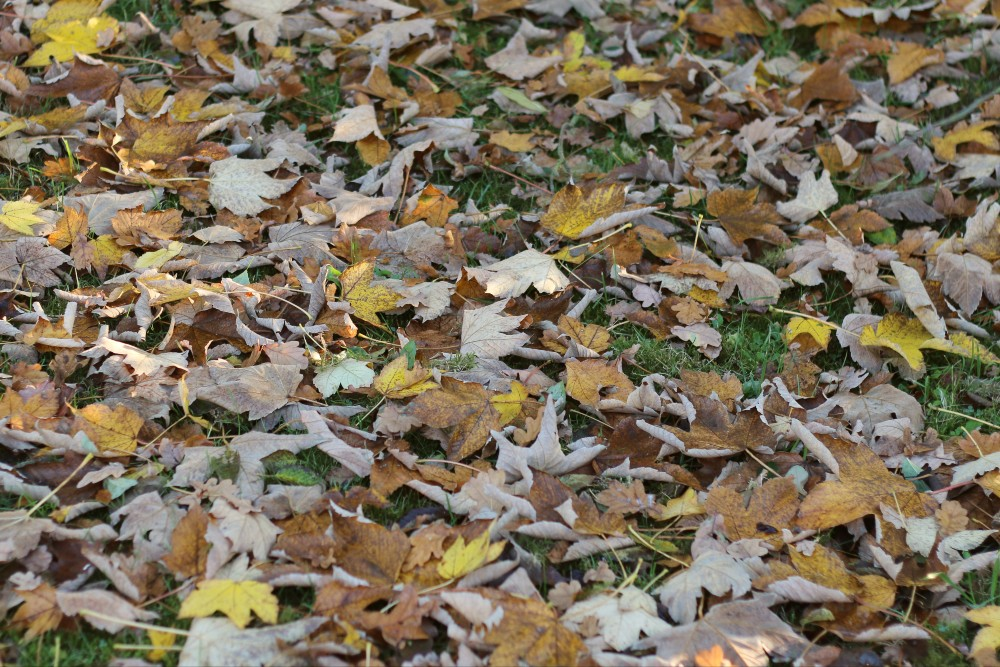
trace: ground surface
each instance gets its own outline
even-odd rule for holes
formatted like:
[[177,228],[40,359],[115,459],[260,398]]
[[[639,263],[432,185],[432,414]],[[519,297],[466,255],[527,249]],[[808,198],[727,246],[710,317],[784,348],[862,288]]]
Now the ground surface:
[[685,664],[995,664],[1000,631],[1000,580],[995,523],[1000,477],[998,345],[1000,291],[998,25],[988,2],[600,2],[596,0],[338,1],[256,0],[180,3],[17,0],[0,12],[0,327],[4,392],[0,398],[0,638],[3,662],[23,665],[114,664]]

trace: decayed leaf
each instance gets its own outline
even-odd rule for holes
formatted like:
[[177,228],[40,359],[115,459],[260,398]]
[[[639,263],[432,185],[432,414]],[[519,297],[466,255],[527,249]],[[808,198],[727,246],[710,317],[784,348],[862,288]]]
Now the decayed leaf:
[[589,619],[596,619],[603,639],[613,649],[619,651],[628,650],[639,638],[641,633],[653,637],[668,629],[670,625],[658,616],[655,602],[649,594],[633,586],[628,586],[617,594],[601,594],[576,603],[566,610],[562,620],[571,628],[577,629]]
[[144,423],[143,417],[122,404],[113,408],[105,404],[91,404],[75,412],[77,426],[87,434],[103,455],[113,457],[125,455],[134,452],[137,446],[137,437]]
[[278,599],[272,594],[270,585],[256,581],[206,580],[197,584],[197,588],[184,601],[178,613],[179,618],[203,618],[218,612],[224,613],[239,628],[245,628],[250,622],[252,613],[269,625],[278,622]]
[[29,641],[34,638],[58,627],[63,618],[63,613],[58,604],[56,597],[56,589],[46,583],[42,583],[33,589],[17,591],[17,595],[24,601],[17,609],[11,620],[11,627],[25,630],[24,638]]
[[179,664],[184,666],[225,667],[237,664],[244,665],[263,665],[279,663],[285,658],[289,646],[304,638],[326,622],[325,618],[305,618],[289,623],[266,628],[240,629],[226,618],[197,618],[192,622],[188,637],[179,658]]
[[451,378],[442,378],[441,388],[422,392],[408,407],[406,411],[431,427],[452,429],[448,442],[449,458],[460,460],[474,453],[485,446],[492,430],[500,427],[500,415],[483,386],[476,383],[464,383]]
[[688,16],[688,22],[695,31],[707,33],[722,38],[732,38],[739,34],[756,35],[761,36],[766,35],[769,29],[767,23],[753,7],[749,7],[739,0],[716,0],[713,4],[713,13],[698,13]]
[[936,338],[944,338],[948,331],[944,321],[937,312],[916,270],[898,261],[893,261],[891,266],[908,307],[912,310],[926,330]]
[[265,174],[282,166],[278,159],[266,159],[250,160],[233,156],[211,164],[209,168],[209,200],[217,210],[227,209],[238,215],[249,216],[258,214],[273,206],[263,201],[264,198],[276,198],[288,192],[295,185],[295,179],[278,180]]

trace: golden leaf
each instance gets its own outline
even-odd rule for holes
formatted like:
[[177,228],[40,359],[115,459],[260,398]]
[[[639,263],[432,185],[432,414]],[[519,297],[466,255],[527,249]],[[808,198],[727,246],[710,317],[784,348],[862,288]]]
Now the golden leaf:
[[996,655],[997,650],[1000,645],[1000,606],[988,606],[967,611],[965,619],[983,626],[976,635],[972,643],[971,652],[973,660],[980,666],[997,664]]
[[541,225],[546,229],[572,239],[577,238],[596,221],[607,217],[622,210],[625,206],[625,186],[618,183],[599,185],[586,194],[578,185],[570,184],[555,194],[546,213],[541,220]]
[[499,557],[505,547],[505,542],[501,541],[490,545],[490,530],[485,530],[480,536],[466,543],[465,538],[459,535],[456,540],[445,552],[437,568],[438,574],[446,580],[458,579],[474,571]]
[[963,128],[950,131],[943,137],[932,137],[931,141],[935,154],[939,159],[950,162],[956,159],[958,145],[974,142],[981,144],[987,148],[993,150],[1000,149],[1000,141],[997,136],[988,130],[996,125],[997,121],[982,121],[967,126]]
[[798,336],[807,336],[813,339],[822,349],[826,349],[830,341],[832,333],[835,327],[831,324],[803,317],[793,317],[785,327],[784,338],[787,344],[791,344]]
[[137,437],[144,423],[143,417],[124,405],[118,405],[113,408],[105,404],[91,404],[74,411],[76,420],[75,425],[86,433],[102,453],[112,457],[125,455],[135,451],[137,444]]
[[342,297],[354,308],[355,314],[361,320],[377,326],[382,325],[377,313],[393,309],[401,298],[397,293],[382,285],[373,285],[374,277],[374,262],[366,261],[347,268],[340,276],[340,281],[342,292]]
[[59,62],[66,62],[72,60],[76,53],[89,54],[100,53],[110,46],[118,32],[118,21],[111,17],[102,15],[83,20],[71,21],[59,24],[47,30],[45,34],[51,41],[46,42],[33,52],[23,66],[28,67],[46,67],[52,58]]
[[920,346],[932,337],[917,319],[909,319],[899,313],[890,313],[883,318],[876,327],[866,326],[859,337],[859,344],[869,347],[885,347],[897,353],[913,371],[922,372],[926,368]]
[[422,367],[419,362],[415,362],[412,369],[408,369],[408,362],[406,356],[400,356],[384,366],[381,372],[374,380],[373,387],[387,398],[398,399],[415,396],[438,386],[432,378],[432,372]]
[[33,225],[45,222],[34,214],[40,208],[39,204],[26,201],[10,201],[5,203],[0,211],[0,223],[14,231],[27,236],[34,236]]
[[223,612],[238,628],[245,628],[251,620],[251,613],[256,614],[264,623],[275,624],[278,619],[278,599],[274,596],[270,585],[254,581],[206,580],[199,583],[196,590],[185,599],[178,614],[178,618],[201,618],[210,616],[216,612]]
[[446,223],[451,212],[458,208],[458,202],[448,196],[433,185],[427,185],[418,197],[416,207],[411,211],[405,212],[401,222],[403,226],[411,224],[423,219],[430,227],[443,227]]
[[943,63],[945,59],[945,53],[939,49],[928,48],[912,42],[897,42],[896,47],[896,52],[889,58],[887,66],[890,85],[895,85],[908,79],[921,69],[931,65]]

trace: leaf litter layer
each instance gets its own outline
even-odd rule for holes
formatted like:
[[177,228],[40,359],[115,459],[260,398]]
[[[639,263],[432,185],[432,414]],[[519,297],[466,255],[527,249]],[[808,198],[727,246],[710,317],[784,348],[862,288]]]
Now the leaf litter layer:
[[1000,103],[996,7],[947,1],[897,5],[724,0],[701,4],[535,0],[369,2],[280,0],[147,4],[126,0],[18,1],[0,12],[0,325],[3,393],[0,397],[0,552],[4,660],[17,663],[618,665],[915,664],[996,664],[1000,635],[995,494],[1000,492],[998,345],[1000,290]]

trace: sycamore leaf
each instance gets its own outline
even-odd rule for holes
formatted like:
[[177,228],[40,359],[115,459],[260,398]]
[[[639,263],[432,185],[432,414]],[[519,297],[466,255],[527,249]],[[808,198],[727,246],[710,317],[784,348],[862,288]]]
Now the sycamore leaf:
[[119,27],[117,19],[104,15],[81,20],[70,21],[56,25],[46,30],[44,34],[50,40],[41,45],[22,65],[26,67],[44,67],[50,63],[50,58],[59,62],[71,61],[77,53],[86,54],[99,53],[111,46],[117,36]]
[[545,229],[572,239],[579,238],[582,233],[595,222],[608,217],[623,210],[626,204],[624,185],[617,183],[598,186],[586,193],[578,186],[570,184],[555,194],[546,213],[541,220],[541,224]]
[[460,578],[476,570],[499,557],[507,543],[501,541],[490,545],[490,530],[485,530],[480,536],[466,543],[463,536],[459,535],[454,543],[445,551],[437,568],[438,574],[445,579],[452,580]]
[[40,204],[26,201],[11,201],[4,203],[0,213],[0,223],[12,230],[27,236],[34,236],[33,225],[45,222],[34,214],[40,208]]
[[523,317],[502,315],[508,301],[506,299],[481,308],[465,310],[463,314],[460,354],[472,354],[478,357],[488,359],[498,359],[509,354],[529,340],[529,335],[514,330],[521,325]]
[[264,198],[276,198],[288,192],[294,185],[296,179],[278,180],[265,173],[281,167],[281,159],[244,159],[234,156],[223,160],[214,162],[209,166],[209,201],[218,210],[227,209],[238,215],[247,216],[256,215],[273,206],[263,201]]
[[757,239],[776,245],[784,245],[790,242],[788,237],[777,225],[784,222],[772,203],[756,203],[759,187],[752,190],[729,189],[714,191],[707,196],[707,212],[716,218],[737,245],[741,245],[748,239]]
[[818,214],[835,205],[838,201],[838,195],[832,183],[830,172],[825,169],[818,181],[811,171],[805,172],[802,176],[796,198],[788,202],[781,202],[777,204],[777,212],[792,221],[801,223],[809,220]]
[[322,394],[326,398],[338,392],[341,388],[350,389],[357,389],[370,386],[375,378],[375,372],[365,363],[358,360],[346,357],[346,353],[341,353],[345,356],[337,361],[322,368],[316,375],[313,382],[316,387]]
[[958,145],[974,142],[982,145],[989,149],[995,150],[1000,149],[1000,139],[989,129],[997,125],[997,121],[982,121],[968,125],[963,128],[950,131],[943,137],[932,137],[931,141],[935,154],[939,159],[949,162],[956,160]]
[[921,345],[932,337],[918,319],[910,319],[899,313],[891,313],[883,318],[876,327],[867,326],[863,329],[859,340],[860,344],[869,347],[883,347],[891,350],[900,356],[910,369],[921,374],[925,369]]
[[997,651],[1000,646],[1000,606],[987,606],[967,611],[964,617],[968,620],[983,626],[977,633],[972,643],[971,654],[977,665],[993,665],[997,663],[996,657]]
[[442,227],[447,223],[449,215],[458,207],[458,202],[448,196],[433,185],[427,185],[419,195],[414,209],[405,212],[400,224],[408,225],[423,219],[429,227]]
[[347,268],[340,276],[341,296],[354,308],[355,314],[359,319],[377,326],[382,326],[378,313],[394,309],[400,298],[398,294],[384,285],[374,284],[374,263],[370,260]]
[[105,404],[91,404],[75,411],[76,425],[88,435],[104,456],[113,457],[123,456],[135,451],[137,444],[137,437],[144,423],[143,417],[124,405],[118,405],[113,408]]
[[810,318],[798,317],[793,317],[786,326],[783,334],[786,342],[790,344],[793,341],[798,337],[804,335],[812,339],[821,348],[825,350],[829,344],[832,334],[835,329],[833,325]]
[[197,584],[197,588],[182,603],[178,616],[182,618],[201,618],[210,616],[217,612],[223,612],[238,628],[245,628],[251,620],[251,614],[256,614],[264,623],[275,624],[278,619],[278,599],[274,596],[270,585],[255,581],[205,580]]
[[576,603],[567,609],[561,621],[574,629],[579,629],[580,625],[590,619],[596,620],[603,639],[615,651],[626,651],[639,639],[640,633],[654,637],[671,626],[659,617],[655,601],[649,594],[634,586],[627,586],[618,594],[606,592]]
[[384,366],[375,381],[373,385],[376,390],[387,398],[394,399],[401,399],[418,395],[430,389],[437,387],[437,383],[432,379],[433,371],[423,368],[419,362],[414,362],[413,368],[408,368],[408,361],[405,355],[398,357]]
[[541,294],[550,294],[563,289],[570,283],[558,267],[554,259],[533,249],[528,249],[509,258],[482,268],[466,268],[466,272],[474,279],[485,286],[487,293],[498,298],[508,298],[522,296],[532,285]]
[[689,623],[695,620],[697,612],[697,600],[704,595],[702,588],[717,597],[731,593],[735,599],[749,592],[751,585],[751,576],[749,571],[733,557],[725,553],[710,551],[699,556],[690,567],[674,575],[659,590],[661,603],[668,608],[671,616],[680,623]]

